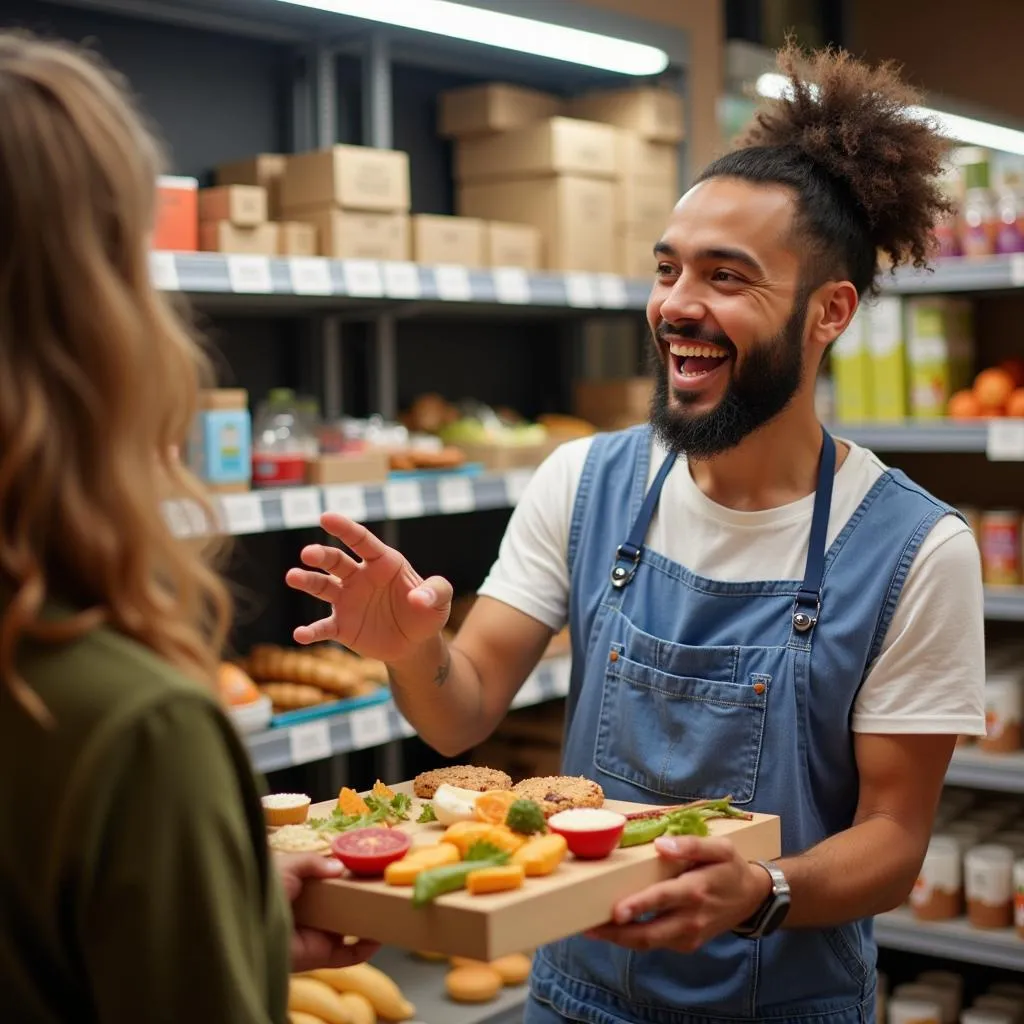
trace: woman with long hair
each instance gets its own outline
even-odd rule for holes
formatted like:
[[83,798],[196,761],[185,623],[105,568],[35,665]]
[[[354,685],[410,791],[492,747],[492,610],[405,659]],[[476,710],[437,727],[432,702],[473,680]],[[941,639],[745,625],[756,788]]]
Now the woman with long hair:
[[0,34],[0,1021],[100,1024],[140,1020],[215,1024],[285,1021],[288,970],[363,960],[373,945],[345,946],[340,937],[291,931],[286,895],[295,898],[305,877],[335,874],[339,865],[319,856],[276,861],[268,851],[259,793],[246,752],[216,700],[214,678],[232,612],[228,592],[204,550],[175,538],[161,512],[163,498],[187,496],[206,507],[203,491],[173,455],[189,431],[200,387],[212,378],[201,350],[150,282],[148,251],[161,155],[119,79],[89,53],[22,34]]

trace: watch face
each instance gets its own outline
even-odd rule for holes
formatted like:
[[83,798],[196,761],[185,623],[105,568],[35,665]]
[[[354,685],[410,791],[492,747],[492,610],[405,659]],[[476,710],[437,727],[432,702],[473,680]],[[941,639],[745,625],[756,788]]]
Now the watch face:
[[785,898],[777,899],[769,909],[762,925],[761,932],[764,936],[770,934],[777,930],[783,923],[788,913],[789,907],[789,900]]

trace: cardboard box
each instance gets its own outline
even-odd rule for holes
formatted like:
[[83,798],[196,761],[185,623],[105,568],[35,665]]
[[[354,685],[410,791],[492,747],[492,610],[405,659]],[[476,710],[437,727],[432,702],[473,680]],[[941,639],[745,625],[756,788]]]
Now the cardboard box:
[[583,380],[575,382],[573,413],[602,430],[616,430],[626,426],[644,422],[649,418],[654,385],[653,379],[648,377],[607,380]]
[[322,454],[308,463],[306,477],[309,484],[324,485],[355,483],[365,484],[386,482],[390,471],[390,455],[385,449],[375,448],[368,448],[362,452],[354,453],[332,453]]
[[484,225],[484,255],[485,265],[491,267],[518,267],[532,271],[541,269],[543,258],[542,236],[539,229],[529,225],[495,221],[486,221]]
[[445,138],[460,138],[506,131],[557,115],[561,110],[562,102],[558,97],[535,90],[503,83],[490,83],[447,91],[440,96],[438,134]]
[[487,471],[500,472],[523,468],[534,468],[540,465],[546,454],[546,444],[514,444],[470,443],[455,444],[465,455],[467,463],[480,463]]
[[218,185],[251,185],[263,187],[267,192],[267,200],[268,216],[272,219],[278,219],[280,212],[280,182],[288,158],[283,154],[268,154],[259,154],[249,158],[220,165],[215,170],[215,179]]
[[618,177],[618,136],[615,130],[607,125],[562,117],[554,117],[506,133],[457,142],[455,157],[455,177],[462,184],[560,174],[576,175],[580,177],[613,180]]
[[195,251],[199,246],[198,227],[198,180],[190,177],[172,176],[159,176],[157,182],[157,203],[152,248],[156,250],[185,251]]
[[623,129],[618,132],[618,147],[619,169],[622,176],[643,183],[671,183],[673,188],[679,189],[679,146],[675,143],[664,143],[650,141],[633,132]]
[[469,185],[460,189],[457,198],[460,214],[490,220],[506,221],[513,220],[532,225],[542,233],[546,269],[565,271],[617,272],[615,216],[615,183],[571,176],[543,178]]
[[676,186],[672,183],[647,183],[629,179],[624,179],[617,184],[617,228],[627,234],[651,238],[651,245],[663,234],[675,205],[679,198]]
[[200,248],[204,251],[238,254],[276,255],[278,251],[278,225],[270,221],[256,226],[240,227],[225,221],[211,221],[200,224]]
[[940,296],[904,299],[911,415],[918,419],[935,419],[945,415],[947,403],[952,393],[970,385],[974,350],[973,308],[969,300]]
[[[441,896],[425,907],[412,906],[412,887],[390,886],[382,880],[343,878],[308,882],[293,907],[296,924],[347,934],[373,935],[378,941],[411,950],[429,949],[443,954],[490,960],[586,931],[608,920],[614,905],[623,898],[676,875],[678,869],[661,857],[653,844],[618,849],[603,860],[580,860],[568,855],[550,876],[528,878],[518,890],[481,896],[462,891]],[[773,860],[781,854],[781,821],[776,815],[755,814],[749,819],[712,819],[708,823],[712,836],[728,836],[744,860]],[[442,825],[415,823],[424,802],[414,798],[409,822],[397,826],[427,842],[441,835]],[[606,800],[604,807],[624,814],[651,806]],[[309,817],[327,816],[336,803],[331,801],[310,807]],[[409,783],[390,787],[395,791],[412,793]]]
[[871,357],[867,334],[870,324],[870,319],[864,306],[859,306],[846,330],[832,345],[830,356],[831,374],[834,387],[834,403],[836,420],[841,423],[863,424],[874,418],[874,406],[871,385]]
[[564,110],[569,116],[606,123],[635,132],[642,137],[653,142],[678,143],[684,139],[684,103],[680,94],[669,89],[654,87],[641,87],[607,91],[595,91],[568,101]]
[[297,211],[292,216],[315,227],[319,240],[320,255],[338,259],[365,259],[402,261],[410,259],[410,217],[404,214],[373,214],[328,208],[323,210]]
[[278,251],[280,255],[289,256],[315,256],[319,254],[319,241],[317,229],[313,224],[297,221],[286,221],[278,224],[279,234]]
[[420,214],[412,216],[412,258],[419,264],[451,264],[469,267],[481,267],[485,265],[485,240],[484,221],[474,218]]
[[268,215],[267,190],[261,186],[249,185],[229,185],[201,189],[199,193],[199,218],[201,223],[216,221],[226,221],[238,227],[254,227],[267,221]]
[[907,350],[904,335],[902,299],[886,295],[866,304],[867,324],[867,345],[869,353],[869,389],[873,406],[873,419],[882,422],[900,422],[907,418],[909,411],[907,369]]
[[652,281],[658,264],[653,248],[660,235],[637,235],[629,231],[617,242],[621,262],[618,271],[623,277],[648,279]]
[[295,211],[332,205],[349,210],[373,212],[407,212],[410,208],[410,179],[408,154],[400,151],[376,149],[362,146],[337,145],[328,149],[299,154],[288,158],[281,182],[281,204],[283,214],[293,220]]

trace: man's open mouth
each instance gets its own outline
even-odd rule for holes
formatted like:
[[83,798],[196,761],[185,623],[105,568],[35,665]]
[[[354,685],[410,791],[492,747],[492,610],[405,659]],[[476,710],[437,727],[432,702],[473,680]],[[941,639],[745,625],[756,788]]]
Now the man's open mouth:
[[723,364],[730,356],[729,352],[719,347],[702,343],[691,343],[671,342],[669,346],[670,357],[678,374],[685,378],[699,378],[713,371]]

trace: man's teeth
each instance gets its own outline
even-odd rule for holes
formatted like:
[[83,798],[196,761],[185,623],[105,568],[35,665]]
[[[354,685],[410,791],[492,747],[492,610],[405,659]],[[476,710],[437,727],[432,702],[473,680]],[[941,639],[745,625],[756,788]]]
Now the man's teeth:
[[673,356],[681,357],[727,358],[728,353],[723,349],[707,345],[670,343],[669,349]]

